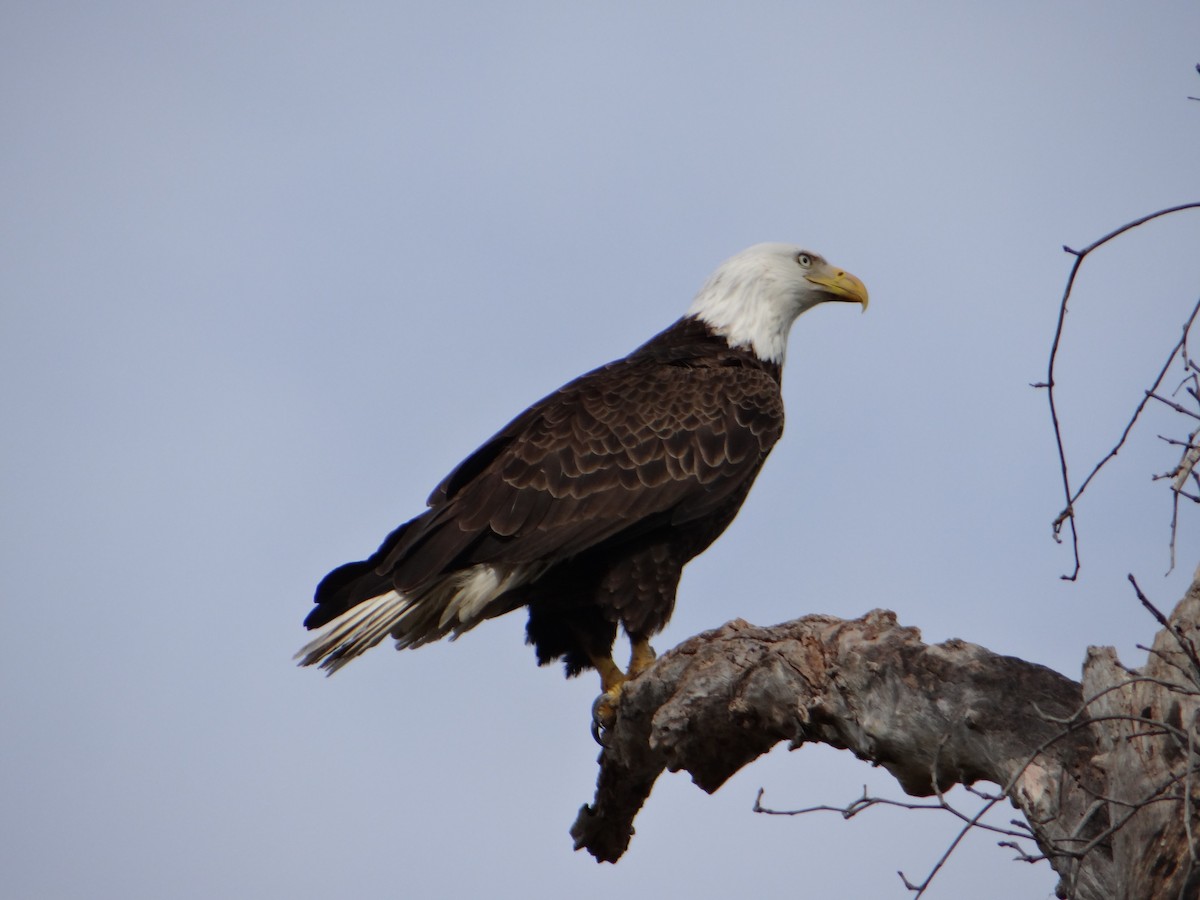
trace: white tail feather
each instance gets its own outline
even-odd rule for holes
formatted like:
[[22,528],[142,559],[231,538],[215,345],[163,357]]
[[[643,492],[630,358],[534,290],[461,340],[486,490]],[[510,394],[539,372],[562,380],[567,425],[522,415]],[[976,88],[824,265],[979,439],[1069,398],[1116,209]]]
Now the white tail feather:
[[364,601],[330,622],[325,629],[295,655],[302,666],[318,664],[330,674],[379,643],[389,634],[396,640],[397,649],[419,646],[453,633],[456,637],[486,618],[487,607],[502,594],[536,578],[542,572],[539,567],[518,566],[507,569],[482,563],[425,586],[410,594],[402,594],[393,590]]
[[399,621],[412,610],[412,601],[394,590],[361,603],[330,622],[328,626],[294,656],[303,667],[318,663],[331,674],[351,660],[382,641]]

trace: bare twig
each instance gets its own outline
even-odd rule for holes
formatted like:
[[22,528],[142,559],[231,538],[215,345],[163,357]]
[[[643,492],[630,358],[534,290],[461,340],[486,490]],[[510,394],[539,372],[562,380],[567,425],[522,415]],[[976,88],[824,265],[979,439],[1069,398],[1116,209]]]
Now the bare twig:
[[915,891],[915,898],[921,898],[939,872],[969,831],[976,827],[980,827],[979,820],[997,804],[998,800],[990,800],[984,804],[976,815],[966,822],[933,867],[919,887],[911,884],[902,871],[898,872],[907,889]]
[[1200,415],[1168,399],[1163,397],[1152,391],[1146,391],[1147,397],[1157,400],[1180,413],[1200,420]]
[[1073,572],[1061,578],[1072,581],[1077,578],[1081,566],[1075,508],[1075,504],[1094,477],[1106,463],[1119,453],[1149,399],[1149,394],[1156,391],[1176,357],[1182,350],[1185,361],[1187,332],[1200,309],[1200,301],[1184,327],[1184,334],[1171,353],[1147,395],[1142,398],[1116,444],[1083,481],[1078,489],[1072,490],[1055,392],[1055,369],[1059,350],[1062,340],[1068,303],[1080,268],[1089,254],[1128,231],[1157,218],[1184,210],[1200,208],[1200,201],[1163,209],[1127,223],[1080,250],[1064,246],[1063,250],[1075,257],[1061,300],[1058,318],[1051,350],[1046,381],[1036,386],[1047,388],[1048,400],[1059,458],[1065,505],[1052,524],[1055,539],[1060,541],[1063,524],[1069,524],[1074,562]]
[[1200,683],[1200,656],[1195,645],[1191,639],[1182,633],[1181,629],[1177,626],[1172,626],[1162,612],[1143,593],[1132,573],[1127,576],[1140,602],[1155,619],[1163,629],[1170,633],[1184,654],[1193,665],[1194,670],[1191,676],[1195,682]]
[[[975,817],[963,812],[943,799],[936,803],[922,803],[868,795],[865,785],[862,795],[843,807],[822,804],[799,809],[779,810],[761,805],[766,789],[759,788],[752,811],[759,814],[778,816],[796,816],[824,812],[833,812],[848,820],[875,806],[885,806],[911,810],[929,810],[948,813],[965,823],[974,823],[974,827],[1001,835],[1018,838],[1030,838],[1031,832],[1028,825],[1015,820],[1010,823],[1024,829],[1019,831],[984,822],[974,822]],[[990,807],[1008,798],[1000,795],[985,795],[965,786],[967,790],[980,796]]]

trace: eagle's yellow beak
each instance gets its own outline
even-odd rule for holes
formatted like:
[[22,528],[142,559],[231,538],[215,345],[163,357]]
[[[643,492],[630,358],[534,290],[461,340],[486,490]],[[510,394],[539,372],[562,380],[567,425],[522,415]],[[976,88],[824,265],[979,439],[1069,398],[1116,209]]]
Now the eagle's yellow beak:
[[820,286],[840,300],[861,303],[864,313],[868,306],[868,292],[863,282],[857,277],[843,270],[830,267],[825,271],[808,274],[804,277],[812,283]]

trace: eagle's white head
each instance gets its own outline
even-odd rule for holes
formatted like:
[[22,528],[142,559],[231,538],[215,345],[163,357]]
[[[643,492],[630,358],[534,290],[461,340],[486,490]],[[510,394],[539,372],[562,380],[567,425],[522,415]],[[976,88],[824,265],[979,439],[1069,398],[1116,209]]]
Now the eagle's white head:
[[694,299],[688,314],[706,323],[733,346],[749,347],[761,360],[782,364],[785,356],[788,334],[795,319],[806,310],[826,301],[858,302],[866,310],[869,293],[860,278],[830,264],[818,254],[792,245],[777,243],[765,243],[753,246],[727,260],[713,273]]

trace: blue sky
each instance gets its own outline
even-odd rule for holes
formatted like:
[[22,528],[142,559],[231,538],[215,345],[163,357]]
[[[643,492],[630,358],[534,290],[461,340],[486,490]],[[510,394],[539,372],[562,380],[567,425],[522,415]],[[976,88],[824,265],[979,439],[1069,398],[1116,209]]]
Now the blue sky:
[[[516,615],[411,654],[378,649],[330,680],[292,667],[315,582],[332,566],[367,555],[459,459],[530,402],[579,372],[625,353],[678,316],[719,261],[760,240],[801,242],[862,277],[872,292],[868,315],[822,307],[796,323],[784,377],[789,426],[736,524],[687,571],[662,649],[736,616],[764,625],[815,612],[854,616],[883,605],[935,641],[957,636],[1077,675],[1088,644],[1112,644],[1134,665],[1154,630],[1124,580],[1131,571],[1161,608],[1175,603],[1197,563],[1197,516],[1185,509],[1177,570],[1166,578],[1169,497],[1148,478],[1174,464],[1157,434],[1179,426],[1158,409],[1080,506],[1083,577],[1069,585],[1070,553],[1049,537],[1062,500],[1042,380],[1071,245],[1083,245],[1135,216],[1200,196],[1200,19],[1196,3],[952,3],[352,4],[7,4],[0,12],[0,185],[0,300],[2,600],[8,645],[0,660],[0,876],[10,897],[524,896],[566,889],[579,898],[664,894],[906,897],[895,870],[922,877],[956,831],[949,816],[878,809],[847,823],[834,816],[776,820],[749,812],[759,786],[779,807],[848,802],[868,790],[900,796],[888,777],[826,747],[772,752],[709,798],[678,774],[660,780],[621,864],[601,867],[571,850],[567,829],[594,784],[596,750],[586,727],[596,683],[537,668]],[[1200,213],[1155,222],[1089,260],[1077,288],[1059,375],[1065,432],[1077,475],[1109,449],[1196,300],[1200,278]],[[1050,896],[1055,877],[975,834],[939,876],[930,898]]]

